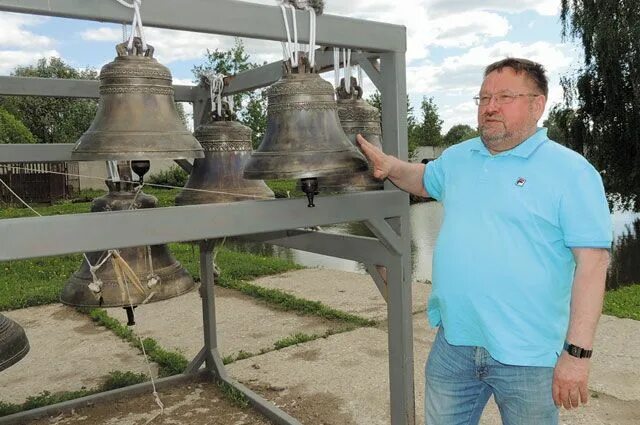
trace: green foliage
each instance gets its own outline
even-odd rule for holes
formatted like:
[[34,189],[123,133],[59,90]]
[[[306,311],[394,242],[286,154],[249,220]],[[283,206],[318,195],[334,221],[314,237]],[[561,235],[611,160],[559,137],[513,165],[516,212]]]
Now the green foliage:
[[475,129],[465,124],[457,124],[450,128],[450,130],[446,134],[443,139],[443,144],[449,146],[478,136],[479,132]]
[[298,180],[270,180],[265,182],[269,188],[273,191],[276,198],[288,198],[301,197],[306,195],[299,189]]
[[176,187],[184,187],[190,175],[180,167],[176,165],[169,167],[171,168],[150,175],[145,181],[149,183],[154,184],[164,185]]
[[[414,129],[413,139],[417,146],[438,146],[442,144],[443,139],[441,134],[442,126],[442,121],[439,116],[437,106],[434,102],[433,97],[428,97],[424,96],[422,100],[420,109],[421,113],[420,121],[417,124]],[[409,140],[413,140],[411,136]]]
[[640,284],[636,284],[607,292],[606,291],[605,296],[603,312],[607,314],[622,318],[626,318],[636,320],[640,320]]
[[[90,125],[95,115],[97,108],[97,101],[92,99],[77,99],[23,96],[1,96],[0,105],[25,124],[39,143],[74,143]],[[87,70],[78,70],[68,65],[58,58],[52,57],[48,59],[40,59],[36,64],[17,68],[13,71],[12,75],[24,77],[56,78],[69,79],[97,79],[97,72],[91,69]]]
[[101,391],[107,391],[119,388],[121,388],[145,382],[150,379],[146,374],[142,373],[137,373],[129,371],[124,372],[120,371],[111,371],[106,378],[101,387]]
[[241,408],[245,408],[249,406],[249,401],[245,395],[239,390],[233,386],[221,380],[217,380],[217,385],[225,397],[229,401],[236,406]]
[[274,343],[274,347],[278,350],[290,346],[300,344],[318,339],[321,336],[314,334],[310,335],[303,333],[296,333],[296,334],[283,338],[279,340]]
[[8,112],[4,108],[0,107],[0,144],[36,143],[36,141],[34,137],[25,125],[13,115]]
[[602,175],[607,192],[613,196],[619,196],[624,207],[640,210],[640,202],[633,202],[640,192],[640,84],[640,2],[633,0],[605,1],[561,0],[561,18],[564,36],[568,35],[582,43],[584,61],[581,68],[572,77],[564,79],[565,99],[568,105],[576,107],[576,115],[570,130],[573,139],[584,144],[584,153],[597,169],[605,171]]
[[[221,74],[227,76],[231,76],[260,66],[259,64],[251,62],[241,39],[236,38],[234,46],[230,50],[222,51],[218,49],[213,51],[207,50],[205,57],[205,64],[195,66],[191,69],[197,82],[200,82],[203,77],[213,74]],[[233,95],[233,101],[239,120],[253,130],[252,138],[253,146],[255,149],[263,138],[266,127],[266,100],[263,95],[263,90],[255,90],[257,91],[240,93]]]
[[544,121],[543,126],[548,129],[548,137],[553,140],[582,154],[584,146],[582,139],[576,139],[573,134],[572,130],[574,125],[576,125],[576,116],[574,110],[562,104],[556,104],[550,109],[548,118]]

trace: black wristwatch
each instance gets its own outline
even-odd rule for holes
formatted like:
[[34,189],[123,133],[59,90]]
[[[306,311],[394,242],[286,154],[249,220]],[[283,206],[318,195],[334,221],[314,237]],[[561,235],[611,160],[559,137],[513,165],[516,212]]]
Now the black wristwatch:
[[592,350],[588,350],[578,346],[571,344],[566,341],[565,340],[563,349],[570,355],[577,358],[590,358],[592,355]]

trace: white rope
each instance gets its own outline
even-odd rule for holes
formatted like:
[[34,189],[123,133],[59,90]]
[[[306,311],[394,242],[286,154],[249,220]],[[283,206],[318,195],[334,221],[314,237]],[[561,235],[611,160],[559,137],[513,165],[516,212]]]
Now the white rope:
[[346,92],[349,93],[351,92],[351,66],[350,62],[351,58],[351,49],[342,49],[343,57],[343,64],[345,87]]
[[[287,56],[284,60],[289,60],[292,68],[296,68],[298,65],[298,42],[297,27],[295,7],[285,0],[278,0],[281,9],[287,36],[286,49]],[[293,41],[292,43],[291,34],[287,13],[287,9],[291,9],[293,29]]]
[[[271,197],[265,196],[244,194],[225,191],[221,191],[202,189],[182,187],[162,184],[156,184],[145,182],[143,185],[161,188],[174,189],[180,189],[190,191],[207,193],[231,195],[241,197],[245,197],[251,199],[272,199]],[[103,181],[105,180],[104,178],[93,176],[79,174],[49,171],[42,171],[51,174],[85,178]],[[23,167],[9,166],[10,169],[32,171],[31,169]],[[113,180],[107,179],[108,182]]]
[[340,84],[340,49],[334,46],[333,51],[333,55],[334,73],[334,77],[335,89],[339,88]]
[[224,87],[224,75],[211,72],[205,76],[209,83],[212,111],[217,112],[218,116],[222,116],[222,94]]
[[308,5],[304,8],[309,11],[309,55],[310,67],[313,69],[315,65],[315,57],[316,35],[316,13],[315,9]]
[[132,4],[128,3],[123,0],[115,0],[120,4],[129,8],[134,8],[134,14],[132,24],[131,23],[132,28],[127,47],[130,52],[133,47],[133,43],[136,32],[137,31],[140,38],[141,38],[143,51],[147,51],[147,44],[145,39],[143,26],[140,13],[140,8],[142,0],[133,0]]
[[361,67],[358,63],[357,68],[357,76],[358,80],[357,82],[362,89],[363,83],[363,72]]

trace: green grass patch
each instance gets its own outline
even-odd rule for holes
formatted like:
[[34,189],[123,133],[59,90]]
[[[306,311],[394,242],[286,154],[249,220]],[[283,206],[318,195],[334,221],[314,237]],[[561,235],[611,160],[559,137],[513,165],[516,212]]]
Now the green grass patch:
[[287,198],[302,197],[306,195],[299,189],[298,180],[293,180],[270,180],[265,182],[270,189],[274,192],[276,198]]
[[83,388],[76,391],[67,391],[55,393],[44,391],[34,396],[29,396],[24,403],[20,404],[8,403],[0,401],[0,417],[5,416],[23,411],[42,407],[87,396],[92,394],[124,387],[144,382],[148,380],[148,376],[142,373],[115,371],[111,371],[105,378],[104,382],[98,387],[91,389],[87,389]]
[[297,333],[287,337],[283,338],[279,340],[274,343],[275,349],[277,350],[294,345],[300,344],[314,340],[320,338],[320,335],[314,334],[311,335],[303,333]]
[[636,284],[605,292],[605,295],[603,313],[621,318],[627,318],[635,320],[640,320],[640,284]]
[[[182,354],[165,350],[152,338],[146,338],[141,341],[145,351],[150,361],[155,362],[159,368],[159,376],[162,377],[170,376],[184,372],[188,364],[187,360]],[[118,336],[142,352],[142,347],[139,339],[132,330],[107,314],[106,310],[102,309],[92,309],[89,313],[90,318],[95,322],[105,327],[113,332]]]
[[215,383],[221,391],[225,397],[229,401],[236,406],[242,408],[247,408],[249,405],[249,400],[242,392],[231,385],[223,381],[219,380]]

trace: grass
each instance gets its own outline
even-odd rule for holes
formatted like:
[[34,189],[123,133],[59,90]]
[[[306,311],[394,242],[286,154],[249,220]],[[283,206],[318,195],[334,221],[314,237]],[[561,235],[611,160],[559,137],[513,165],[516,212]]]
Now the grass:
[[93,389],[87,389],[83,388],[76,391],[66,391],[51,394],[49,391],[44,391],[34,396],[29,396],[24,403],[20,404],[8,403],[0,401],[0,417],[24,411],[54,404],[87,396],[93,394],[133,385],[139,383],[144,382],[149,378],[144,374],[140,373],[116,371],[111,371],[105,378],[103,384]]
[[619,289],[607,291],[605,295],[603,313],[622,318],[627,318],[635,320],[640,320],[640,284],[635,284],[633,285],[624,287]]

